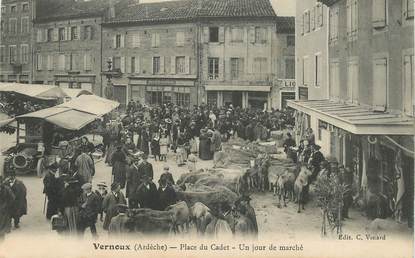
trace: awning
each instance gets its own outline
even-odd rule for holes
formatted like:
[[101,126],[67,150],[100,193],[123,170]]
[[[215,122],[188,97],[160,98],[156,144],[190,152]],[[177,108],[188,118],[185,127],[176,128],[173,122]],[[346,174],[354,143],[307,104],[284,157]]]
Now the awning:
[[29,118],[33,118],[42,119],[53,124],[65,129],[72,130],[79,130],[90,123],[99,118],[95,115],[80,111],[69,108],[56,106],[57,107],[53,107],[22,115],[17,117],[17,120],[22,119]]
[[271,86],[261,86],[255,85],[257,86],[243,85],[206,85],[205,87],[206,91],[245,91],[264,92],[270,92],[271,88]]
[[0,83],[0,92],[12,92],[43,100],[52,100],[67,97],[67,95],[62,89],[57,86],[50,85],[34,84],[9,83]]
[[8,126],[15,127],[18,125],[14,122],[16,120],[5,113],[1,112],[0,113],[0,128],[1,128],[8,125]]
[[58,106],[59,107],[66,107],[85,112],[99,116],[105,115],[106,114],[117,108],[121,104],[118,102],[99,97],[95,95],[82,95]]
[[326,100],[319,100],[297,101],[291,100],[287,102],[289,107],[290,107],[333,125],[337,127],[357,135],[415,135],[414,119],[400,115],[386,112],[377,112],[372,110],[368,107],[357,105],[337,102]]

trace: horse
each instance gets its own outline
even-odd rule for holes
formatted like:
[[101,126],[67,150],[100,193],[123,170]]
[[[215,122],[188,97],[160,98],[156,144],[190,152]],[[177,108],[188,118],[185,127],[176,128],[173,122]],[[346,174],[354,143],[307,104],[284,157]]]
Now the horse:
[[302,166],[300,170],[300,172],[295,181],[294,186],[294,191],[296,199],[298,203],[298,208],[297,213],[301,212],[300,206],[302,206],[303,211],[304,210],[306,189],[309,183],[309,178],[312,174],[312,171],[307,168],[308,167]]

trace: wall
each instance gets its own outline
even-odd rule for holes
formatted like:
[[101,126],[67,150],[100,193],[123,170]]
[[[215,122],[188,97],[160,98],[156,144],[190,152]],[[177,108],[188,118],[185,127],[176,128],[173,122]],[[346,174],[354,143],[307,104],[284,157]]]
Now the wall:
[[[316,26],[314,31],[310,29],[310,32],[303,34],[302,31],[303,22],[302,18],[305,11],[309,10],[313,10],[317,3],[317,0],[297,0],[296,5],[296,44],[295,48],[296,64],[296,87],[308,87],[308,100],[315,100],[328,99],[328,66],[327,62],[328,54],[327,44],[328,44],[327,38],[328,28],[328,8],[323,4],[323,26],[321,27]],[[321,53],[322,69],[321,74],[322,74],[320,86],[316,86],[314,82],[315,74],[315,67],[314,58],[317,53]],[[309,56],[309,64],[305,69],[306,71],[310,71],[311,76],[310,80],[314,83],[307,85],[303,85],[303,56]]]

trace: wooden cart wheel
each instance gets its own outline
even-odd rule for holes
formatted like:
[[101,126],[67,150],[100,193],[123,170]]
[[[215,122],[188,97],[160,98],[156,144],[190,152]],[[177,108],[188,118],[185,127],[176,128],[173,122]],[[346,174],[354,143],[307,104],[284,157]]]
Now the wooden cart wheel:
[[37,174],[38,177],[42,177],[42,174],[43,176],[45,166],[44,165],[45,160],[42,156],[42,158],[39,158],[37,164],[36,170]]

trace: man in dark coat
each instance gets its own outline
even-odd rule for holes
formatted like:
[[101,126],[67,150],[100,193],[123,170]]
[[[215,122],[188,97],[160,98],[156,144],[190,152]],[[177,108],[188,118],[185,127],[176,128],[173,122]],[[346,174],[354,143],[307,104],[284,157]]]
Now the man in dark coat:
[[62,199],[62,190],[64,187],[64,183],[62,179],[57,171],[57,165],[53,165],[48,168],[45,176],[43,180],[44,188],[43,192],[47,197],[48,201],[47,206],[46,217],[49,221],[53,215],[57,214],[61,207]]
[[118,205],[121,204],[126,204],[126,201],[124,196],[121,190],[119,183],[114,182],[111,186],[111,191],[105,197],[102,204],[103,210],[106,214],[103,225],[104,230],[108,230],[112,218],[116,216],[118,213]]
[[256,236],[258,233],[258,227],[255,210],[254,209],[250,204],[250,202],[251,198],[249,196],[245,195],[244,195],[236,202],[236,206],[242,206],[245,214],[244,214],[252,223],[254,228],[254,232]]
[[127,180],[126,187],[126,198],[128,198],[128,202],[129,206],[131,209],[136,208],[138,208],[137,187],[141,184],[142,180],[142,173],[141,175],[138,169],[138,160],[136,157],[131,163],[127,169],[126,182]]
[[160,178],[159,185],[158,193],[159,195],[159,201],[160,205],[159,208],[160,210],[164,210],[169,206],[176,203],[177,199],[176,193],[172,186],[168,183],[167,177],[162,177],[164,178]]
[[5,234],[9,233],[11,229],[11,224],[12,208],[13,204],[15,201],[15,196],[9,186],[5,183],[3,183],[3,179],[0,175],[0,243],[5,238]]
[[149,208],[154,210],[159,209],[160,206],[159,201],[159,197],[156,185],[152,182],[152,181],[148,176],[144,176],[144,179],[137,189],[138,198],[140,206],[140,208]]
[[13,203],[12,210],[12,217],[14,221],[14,224],[15,228],[19,228],[20,219],[22,216],[27,214],[27,207],[26,192],[27,194],[26,188],[23,182],[17,179],[16,180],[15,174],[16,173],[12,172],[9,178],[9,182],[10,188],[15,196],[15,202]]
[[100,209],[100,201],[99,197],[96,193],[92,191],[92,186],[90,183],[86,183],[82,186],[83,194],[81,195],[80,202],[79,225],[80,233],[84,233],[85,229],[89,227],[91,231],[92,236],[95,238],[98,236],[95,224],[96,224],[98,213]]
[[152,164],[147,161],[148,156],[145,153],[142,157],[142,161],[140,165],[139,163],[138,170],[139,174],[143,176],[141,177],[147,177],[151,180],[153,180],[153,168]]
[[113,164],[112,172],[113,178],[113,182],[119,183],[122,190],[125,186],[126,176],[126,156],[122,149],[122,145],[118,145],[116,150],[113,154],[111,160],[112,166]]
[[164,170],[162,174],[160,175],[159,184],[163,181],[161,180],[165,180],[168,185],[174,185],[175,183],[172,173],[170,173],[168,164],[167,166],[166,164],[163,169]]
[[311,148],[312,153],[311,153],[309,161],[310,166],[311,164],[312,174],[310,180],[312,182],[315,180],[318,174],[321,169],[321,162],[325,159],[323,154],[320,151],[321,147],[318,145],[312,145]]

